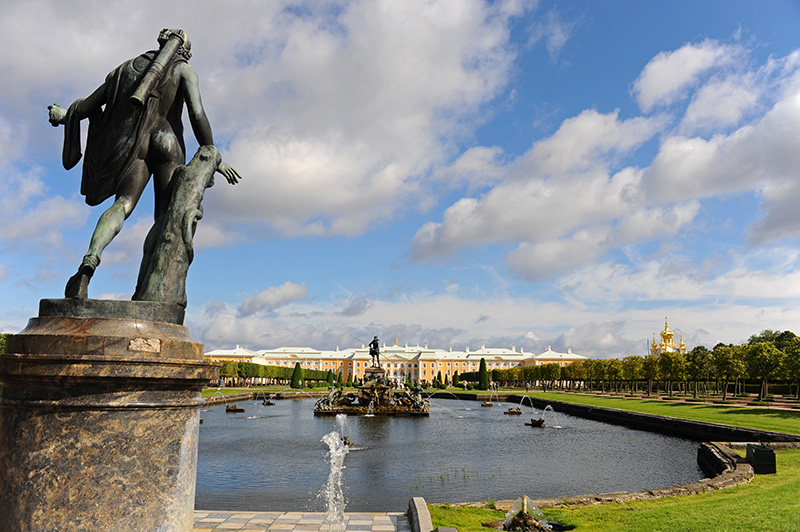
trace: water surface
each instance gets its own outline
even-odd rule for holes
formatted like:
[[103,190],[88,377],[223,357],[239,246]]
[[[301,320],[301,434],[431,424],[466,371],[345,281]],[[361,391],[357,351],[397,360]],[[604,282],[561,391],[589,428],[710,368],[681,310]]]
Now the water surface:
[[[703,477],[696,463],[697,442],[625,428],[557,413],[557,420],[547,417],[548,428],[532,428],[523,424],[542,413],[524,405],[522,417],[502,414],[510,404],[496,402],[493,408],[482,408],[478,402],[434,399],[428,418],[347,416],[344,429],[356,448],[345,457],[344,485],[348,511],[404,511],[411,496],[421,496],[431,503],[513,499],[523,494],[536,498],[661,488],[695,481]],[[330,472],[325,456],[328,448],[321,440],[324,435],[339,428],[334,417],[314,417],[314,400],[277,400],[275,406],[263,406],[260,401],[240,402],[246,413],[226,414],[224,405],[201,411],[196,498],[196,509],[266,511],[324,511],[324,505],[318,495]]]

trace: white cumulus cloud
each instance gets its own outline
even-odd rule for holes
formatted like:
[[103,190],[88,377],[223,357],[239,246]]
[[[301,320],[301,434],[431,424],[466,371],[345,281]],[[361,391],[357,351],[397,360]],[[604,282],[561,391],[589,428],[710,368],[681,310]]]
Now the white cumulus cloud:
[[690,43],[674,51],[661,52],[649,61],[633,85],[633,93],[642,109],[647,113],[655,106],[661,104],[669,104],[683,96],[686,88],[695,83],[702,74],[715,67],[732,62],[741,51],[735,47],[710,40],[706,40],[698,44]]
[[253,296],[248,296],[243,300],[239,309],[240,316],[250,316],[265,308],[270,309],[295,301],[305,299],[307,294],[307,287],[304,282],[299,284],[288,281],[278,286],[274,287],[270,287]]

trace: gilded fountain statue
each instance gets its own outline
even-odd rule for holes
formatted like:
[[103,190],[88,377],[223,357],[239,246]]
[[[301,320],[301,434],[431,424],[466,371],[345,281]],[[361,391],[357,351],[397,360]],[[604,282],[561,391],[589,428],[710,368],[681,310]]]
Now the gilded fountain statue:
[[394,389],[386,376],[386,370],[380,366],[380,351],[378,338],[376,335],[369,345],[372,365],[366,368],[362,382],[358,387],[357,393],[345,393],[337,387],[333,386],[329,388],[328,395],[316,402],[314,411],[315,415],[334,415],[338,414],[369,415],[429,416],[429,402],[422,397],[422,388],[417,385],[402,389]]

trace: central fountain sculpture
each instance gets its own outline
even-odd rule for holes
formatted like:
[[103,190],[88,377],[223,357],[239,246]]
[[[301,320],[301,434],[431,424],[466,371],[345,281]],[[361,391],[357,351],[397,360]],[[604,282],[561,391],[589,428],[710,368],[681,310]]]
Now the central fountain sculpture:
[[344,394],[340,388],[330,386],[328,395],[317,401],[314,411],[314,415],[333,415],[340,414],[363,415],[429,416],[429,404],[422,396],[422,387],[416,386],[409,389],[395,390],[386,377],[386,370],[380,367],[378,345],[378,340],[376,336],[370,344],[370,354],[373,359],[373,365],[365,369],[365,373],[362,383],[358,388],[357,394],[351,393]]

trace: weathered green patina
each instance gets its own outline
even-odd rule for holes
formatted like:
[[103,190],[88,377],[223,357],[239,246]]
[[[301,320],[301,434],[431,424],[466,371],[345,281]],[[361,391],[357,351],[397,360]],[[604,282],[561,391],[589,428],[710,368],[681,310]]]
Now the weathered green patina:
[[[211,127],[201,101],[198,74],[188,62],[191,56],[191,44],[184,31],[164,29],[159,35],[159,50],[146,52],[117,66],[91,95],[77,100],[66,110],[55,104],[48,107],[51,125],[65,125],[63,163],[66,170],[74,167],[81,160],[80,121],[88,118],[89,126],[81,187],[81,192],[89,205],[97,205],[114,195],[114,202],[100,217],[78,272],[67,282],[65,297],[87,298],[89,281],[100,262],[102,252],[119,232],[136,205],[152,174],[154,180],[155,198],[154,229],[148,237],[137,289],[134,299],[186,304],[183,286],[188,265],[187,260],[167,261],[177,250],[174,246],[161,247],[159,233],[167,228],[166,218],[174,209],[181,220],[190,212],[192,234],[199,215],[202,190],[213,183],[212,176],[215,171],[221,173],[231,185],[241,179],[237,171],[222,161],[215,149]],[[195,192],[176,195],[175,176],[181,174],[186,180],[185,149],[181,117],[185,105],[193,132],[201,147],[198,156],[209,146],[216,154],[204,154],[205,164],[197,163],[187,178],[197,183],[186,185]],[[184,236],[179,240],[188,248],[179,254],[191,256],[191,239]],[[149,278],[155,271],[164,278],[158,280]],[[152,268],[157,263],[166,267]]]

